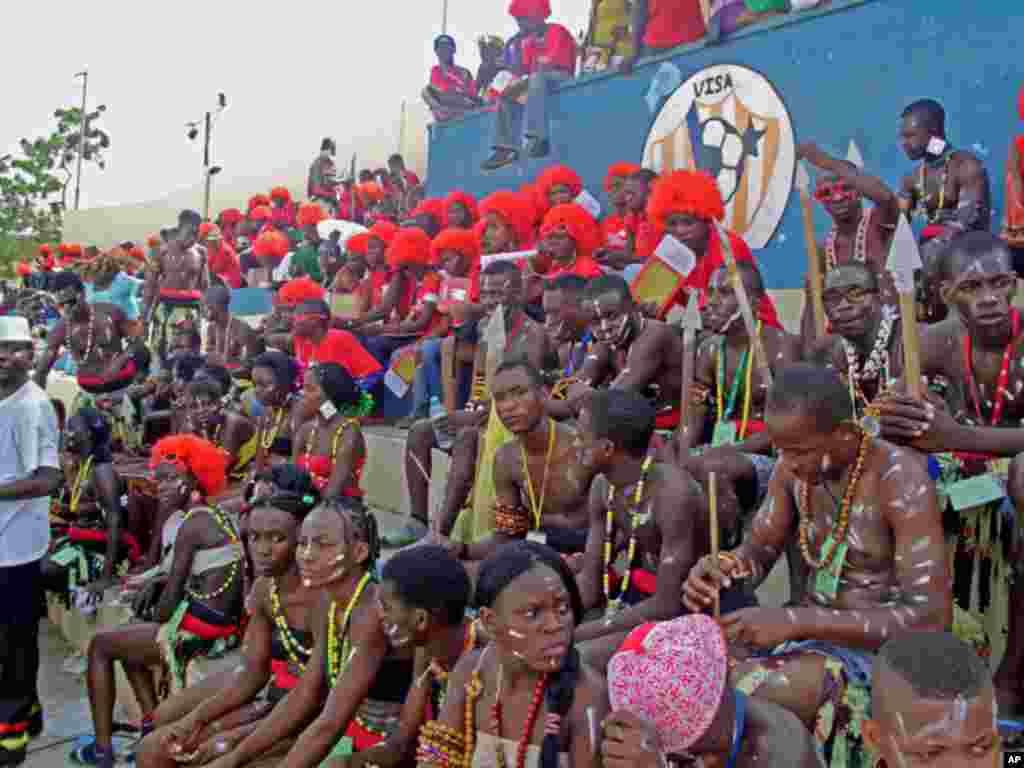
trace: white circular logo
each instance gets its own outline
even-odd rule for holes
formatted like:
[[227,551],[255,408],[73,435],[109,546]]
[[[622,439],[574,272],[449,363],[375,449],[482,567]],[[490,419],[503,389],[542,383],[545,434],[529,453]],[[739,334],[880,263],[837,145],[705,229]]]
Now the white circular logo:
[[725,226],[743,237],[752,248],[764,248],[781,222],[792,188],[795,170],[795,139],[788,110],[770,82],[759,73],[742,66],[726,64],[703,69],[684,82],[665,103],[650,129],[643,152],[643,166],[660,173],[683,169],[701,169],[716,179],[725,204]]

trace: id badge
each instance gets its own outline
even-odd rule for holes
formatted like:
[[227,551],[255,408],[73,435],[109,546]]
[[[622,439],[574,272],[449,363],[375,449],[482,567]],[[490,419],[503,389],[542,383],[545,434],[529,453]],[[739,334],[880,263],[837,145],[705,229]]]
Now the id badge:
[[531,542],[547,545],[547,535],[545,532],[538,530],[532,530],[527,533],[527,540]]
[[736,443],[737,431],[737,424],[733,421],[720,421],[715,424],[712,439],[712,446],[730,445]]
[[[829,567],[817,570],[815,581],[815,593],[832,600],[837,597],[840,577],[848,551],[848,545],[844,542],[839,547]],[[835,545],[834,540],[831,535],[826,540],[821,551],[821,557],[826,558]]]

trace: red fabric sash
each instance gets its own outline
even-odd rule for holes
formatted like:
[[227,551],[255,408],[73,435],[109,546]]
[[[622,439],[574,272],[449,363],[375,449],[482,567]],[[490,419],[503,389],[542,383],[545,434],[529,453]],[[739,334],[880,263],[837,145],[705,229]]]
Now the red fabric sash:
[[126,364],[114,377],[107,379],[100,376],[92,376],[81,374],[78,375],[77,380],[80,386],[84,388],[97,388],[124,381],[126,386],[137,375],[137,369],[134,361],[129,360]]
[[204,640],[212,641],[229,637],[238,633],[238,626],[233,624],[225,626],[221,626],[210,624],[197,618],[189,612],[185,614],[181,622],[179,629],[193,634]]
[[192,289],[183,289],[161,288],[159,294],[161,299],[168,299],[182,301],[188,301],[199,302],[202,295],[200,291]]
[[362,752],[384,741],[384,737],[378,734],[371,732],[364,728],[353,718],[350,722],[345,735],[353,740],[354,752]]
[[281,660],[273,659],[271,663],[271,667],[274,680],[274,685],[281,690],[292,690],[298,683],[300,679],[291,672],[288,662]]
[[654,595],[657,588],[657,578],[656,574],[650,571],[642,569],[634,569],[631,573],[631,584],[637,588],[637,590],[647,595]]
[[681,415],[681,411],[678,406],[670,410],[659,411],[656,416],[656,429],[670,429],[678,427]]
[[[72,542],[80,543],[84,542],[99,543],[105,543],[109,540],[107,532],[93,529],[87,529],[73,526],[68,529],[67,534]],[[130,532],[122,531],[120,535],[121,543],[129,548],[128,557],[133,563],[139,560],[142,556],[141,548],[137,540]]]

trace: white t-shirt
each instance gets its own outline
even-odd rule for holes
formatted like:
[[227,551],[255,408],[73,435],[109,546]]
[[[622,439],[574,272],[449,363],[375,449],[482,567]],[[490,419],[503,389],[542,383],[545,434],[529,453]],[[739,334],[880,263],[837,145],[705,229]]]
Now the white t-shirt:
[[[13,394],[0,401],[0,485],[27,478],[41,467],[59,468],[58,451],[58,429],[55,411],[45,392],[30,379]],[[0,567],[11,567],[39,560],[46,554],[50,539],[49,515],[50,497],[0,501]]]

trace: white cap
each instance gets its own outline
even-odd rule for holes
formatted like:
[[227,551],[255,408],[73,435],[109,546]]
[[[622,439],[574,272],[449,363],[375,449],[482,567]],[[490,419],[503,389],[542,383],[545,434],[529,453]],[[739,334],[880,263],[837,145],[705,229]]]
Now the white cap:
[[27,319],[20,316],[9,316],[5,317],[0,317],[0,342],[25,342],[32,343],[33,339],[30,332],[30,327]]

